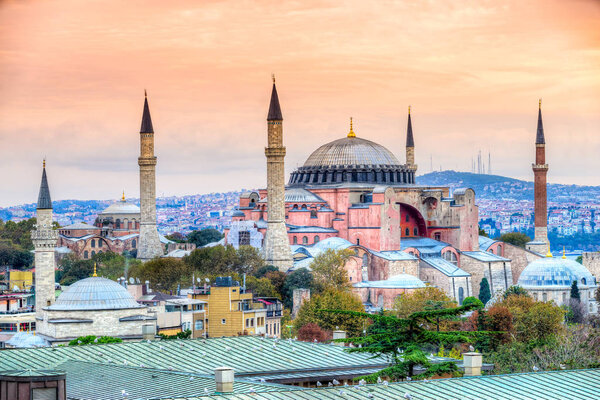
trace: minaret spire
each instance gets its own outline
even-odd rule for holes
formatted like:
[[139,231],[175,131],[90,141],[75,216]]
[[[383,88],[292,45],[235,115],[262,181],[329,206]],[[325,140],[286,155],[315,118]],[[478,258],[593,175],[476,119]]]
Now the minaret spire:
[[408,109],[408,117],[406,137],[406,149],[405,147],[406,155],[406,164],[409,170],[406,183],[415,183],[415,174],[417,169],[417,165],[415,163],[415,150],[413,133],[411,117],[411,107],[409,104]]
[[154,133],[153,128],[152,122],[150,114],[147,96],[146,89],[145,91],[145,96],[143,112],[140,133]]
[[48,182],[47,179],[46,170],[45,166],[46,164],[45,158],[43,161],[43,169],[42,176],[39,193],[37,205],[36,209],[52,209],[52,205]]
[[263,250],[265,260],[267,265],[272,265],[286,273],[293,265],[287,229],[285,221],[285,178],[284,161],[286,150],[283,141],[282,115],[276,88],[274,75],[273,84],[267,120],[268,142],[265,152],[267,160],[267,209],[268,218]]
[[542,100],[540,99],[539,98],[539,103],[538,118],[537,127],[536,144],[545,144],[545,139],[543,126],[541,110],[541,104]]

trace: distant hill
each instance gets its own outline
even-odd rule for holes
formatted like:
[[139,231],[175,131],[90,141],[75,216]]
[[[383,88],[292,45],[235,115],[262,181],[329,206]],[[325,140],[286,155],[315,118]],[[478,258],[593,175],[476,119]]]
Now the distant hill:
[[[534,190],[533,182],[495,175],[480,174],[447,170],[448,171],[432,172],[417,177],[416,182],[421,185],[446,186],[453,188],[465,187],[472,188],[479,199],[498,199],[533,200]],[[548,184],[548,197],[551,202],[566,203],[598,202],[600,198],[600,186],[586,186],[555,184]]]

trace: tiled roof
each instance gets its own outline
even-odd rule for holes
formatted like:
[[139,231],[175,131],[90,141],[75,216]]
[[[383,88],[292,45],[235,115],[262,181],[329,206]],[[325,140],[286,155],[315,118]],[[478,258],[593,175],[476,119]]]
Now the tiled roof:
[[425,257],[420,260],[441,272],[447,276],[452,277],[467,277],[471,276],[469,273],[461,269],[452,263],[446,260],[441,257]]
[[414,256],[407,252],[397,250],[395,251],[379,251],[381,252],[374,251],[370,251],[374,256],[385,259],[391,261],[417,260],[418,258]]
[[328,387],[305,390],[293,390],[279,392],[223,395],[209,397],[210,399],[251,400],[258,400],[351,399],[361,400],[366,399],[382,400],[411,398],[416,400],[576,400],[597,398],[600,391],[600,369],[586,370],[558,371],[458,378],[408,382],[344,387]]

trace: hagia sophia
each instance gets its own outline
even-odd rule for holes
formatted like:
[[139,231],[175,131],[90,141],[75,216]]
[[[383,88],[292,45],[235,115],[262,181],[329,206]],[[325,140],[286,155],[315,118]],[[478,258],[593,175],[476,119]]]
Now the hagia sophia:
[[[600,267],[590,270],[575,261],[552,256],[549,250],[546,223],[546,183],[545,142],[540,105],[536,140],[535,187],[536,237],[523,248],[479,235],[476,199],[474,190],[419,185],[416,178],[415,137],[409,108],[406,138],[406,161],[403,165],[390,150],[357,135],[350,120],[349,132],[341,138],[318,147],[291,176],[286,187],[284,169],[283,118],[274,80],[267,120],[268,146],[264,149],[267,160],[267,189],[242,194],[223,243],[232,246],[250,245],[261,249],[266,262],[287,273],[299,268],[308,268],[317,256],[327,250],[350,249],[353,253],[344,266],[354,290],[361,298],[368,312],[391,307],[397,297],[431,285],[439,288],[460,304],[466,297],[478,295],[482,279],[487,278],[493,298],[517,283],[541,301],[554,300],[558,305],[567,304],[571,282],[577,281],[588,312],[597,313],[597,305],[593,294]],[[89,258],[97,252],[135,250],[142,261],[165,256],[165,240],[157,233],[156,220],[154,133],[146,97],[140,135],[140,207],[121,199],[98,215],[94,226],[81,223],[54,230],[51,203],[45,163],[37,206],[37,225],[32,235],[35,251],[36,324],[38,333],[51,343],[63,342],[79,333],[135,338],[141,337],[143,326],[154,319],[144,305],[138,304],[121,284],[94,275],[74,283],[56,299],[54,293],[57,246],[67,247],[81,258]]]

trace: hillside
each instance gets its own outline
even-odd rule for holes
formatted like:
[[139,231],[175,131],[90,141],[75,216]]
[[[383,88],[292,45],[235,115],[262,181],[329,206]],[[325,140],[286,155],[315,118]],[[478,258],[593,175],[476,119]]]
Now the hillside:
[[[478,174],[467,172],[460,172],[449,170],[445,171],[427,173],[416,178],[417,184],[437,186],[448,186],[452,188],[467,187],[474,189],[478,198],[494,200],[504,199],[519,200],[533,200],[534,183],[530,181],[525,181],[497,175]],[[600,198],[600,186],[586,186],[555,184],[548,184],[548,197],[551,202],[566,203],[597,202]]]

